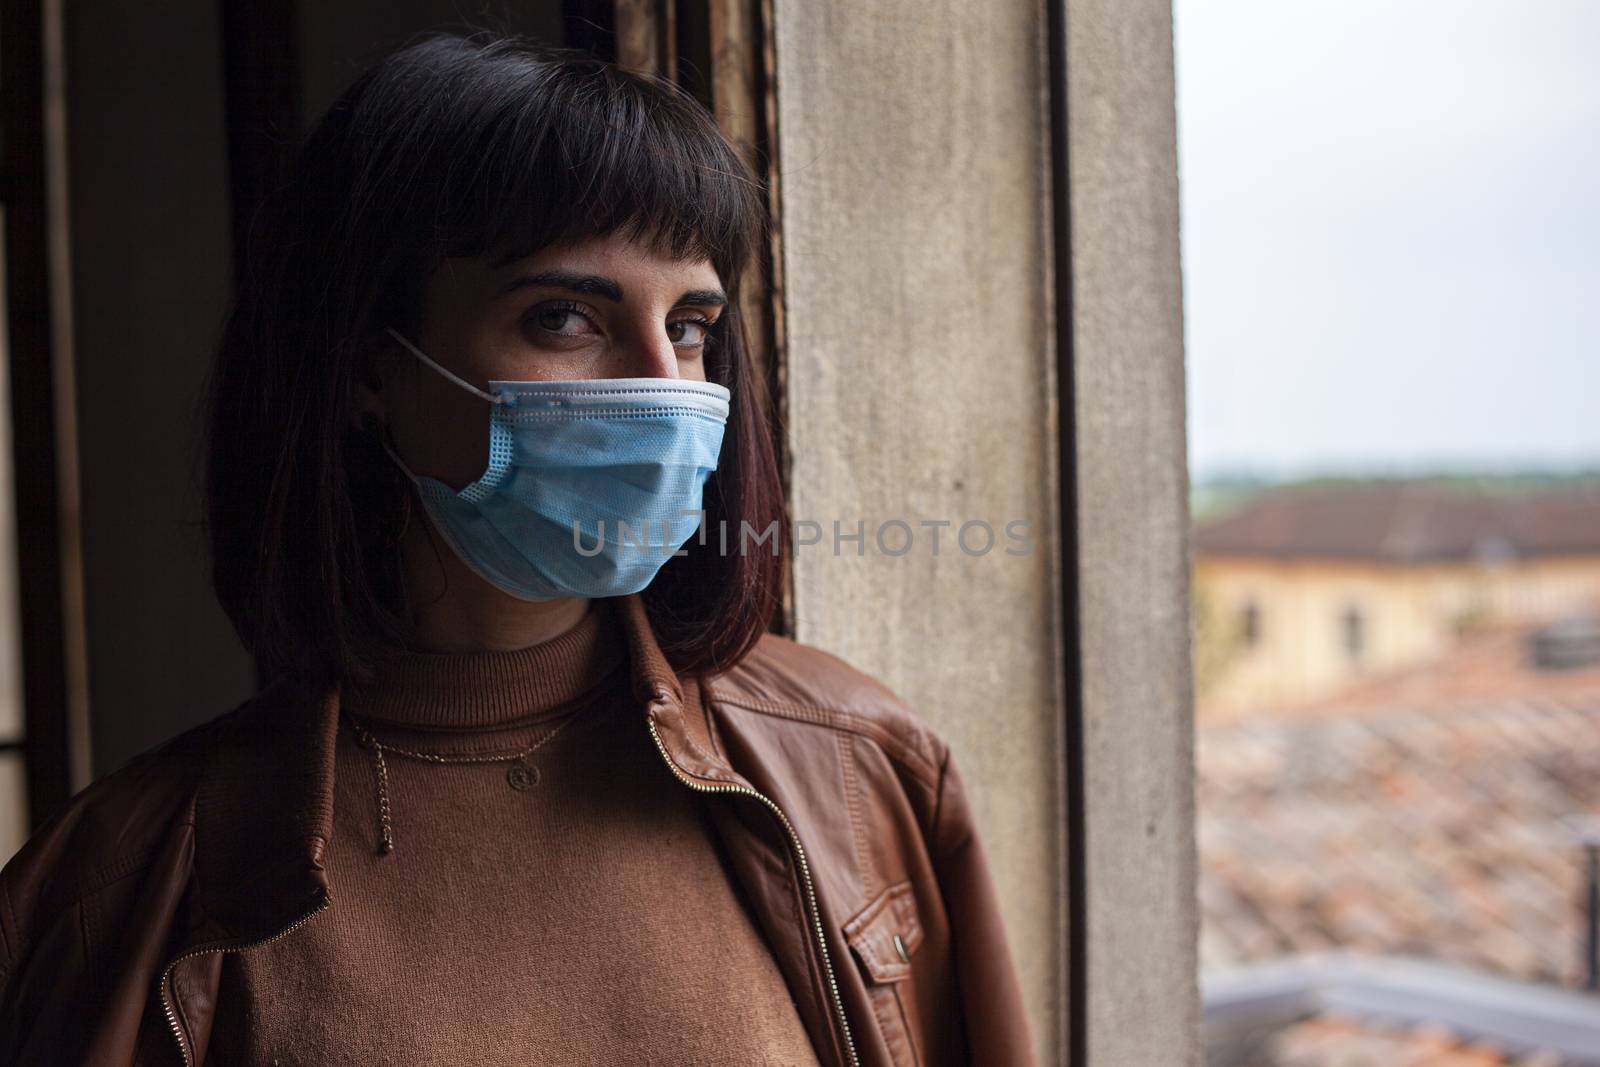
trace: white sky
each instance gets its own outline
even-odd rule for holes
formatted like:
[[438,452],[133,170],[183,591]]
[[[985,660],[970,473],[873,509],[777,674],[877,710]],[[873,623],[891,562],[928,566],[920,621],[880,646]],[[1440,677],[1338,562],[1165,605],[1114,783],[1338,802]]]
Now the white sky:
[[1268,474],[1363,470],[1600,464],[1600,0],[1174,0],[1191,467],[1197,478],[1242,467]]

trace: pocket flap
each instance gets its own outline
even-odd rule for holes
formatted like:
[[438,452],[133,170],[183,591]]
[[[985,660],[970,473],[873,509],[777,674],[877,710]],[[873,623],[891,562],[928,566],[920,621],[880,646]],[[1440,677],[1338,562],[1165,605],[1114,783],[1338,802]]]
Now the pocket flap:
[[848,942],[874,981],[880,983],[899,981],[908,976],[910,968],[909,958],[922,940],[922,931],[910,880],[905,880],[887,887],[845,924],[844,931]]

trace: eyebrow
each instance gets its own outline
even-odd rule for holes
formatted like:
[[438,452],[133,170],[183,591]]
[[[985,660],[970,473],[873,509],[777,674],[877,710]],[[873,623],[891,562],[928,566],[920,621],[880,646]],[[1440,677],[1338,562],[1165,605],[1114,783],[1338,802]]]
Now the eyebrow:
[[[585,295],[598,296],[614,302],[621,302],[624,298],[623,289],[614,279],[603,276],[553,269],[519,276],[506,284],[502,290],[504,295],[525,288],[540,287],[555,288]],[[676,300],[676,305],[706,305],[722,307],[729,303],[726,293],[719,289],[698,289],[686,291]]]

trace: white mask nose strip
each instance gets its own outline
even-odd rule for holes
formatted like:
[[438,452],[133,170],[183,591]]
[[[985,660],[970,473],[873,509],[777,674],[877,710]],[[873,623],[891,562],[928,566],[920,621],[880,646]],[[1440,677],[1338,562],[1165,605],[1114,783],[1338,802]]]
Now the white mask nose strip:
[[449,370],[431,358],[406,338],[391,327],[386,327],[386,332],[414,355],[443,376],[465,389],[494,404],[504,404],[513,402],[515,398],[503,393],[493,394],[479,388]]

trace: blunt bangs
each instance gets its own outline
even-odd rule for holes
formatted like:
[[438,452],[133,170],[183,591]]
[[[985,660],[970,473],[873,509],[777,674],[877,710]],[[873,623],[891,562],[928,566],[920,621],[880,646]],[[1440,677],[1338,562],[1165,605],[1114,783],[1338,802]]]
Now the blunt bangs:
[[[669,81],[628,72],[586,55],[556,51],[534,52],[505,39],[479,44],[457,38],[429,40],[394,56],[387,70],[361,93],[350,119],[350,143],[373,153],[370,166],[385,168],[413,191],[396,223],[429,240],[413,253],[428,259],[486,256],[503,265],[567,240],[619,234],[647,243],[672,259],[708,259],[727,285],[734,284],[762,237],[763,193],[749,169],[697,102]],[[411,124],[393,122],[398,93],[414,108]],[[402,283],[391,295],[416,307],[421,296]]]
[[444,239],[448,255],[497,253],[509,262],[562,240],[619,233],[651,244],[661,253],[680,260],[707,259],[723,274],[736,274],[755,248],[752,222],[760,217],[759,188],[726,141],[712,134],[697,104],[663,82],[672,95],[647,100],[637,78],[624,78],[616,68],[593,61],[580,61],[543,74],[543,93],[523,98],[514,116],[491,119],[497,129],[483,149],[480,163],[458,188],[442,188],[441,217],[447,220]]

